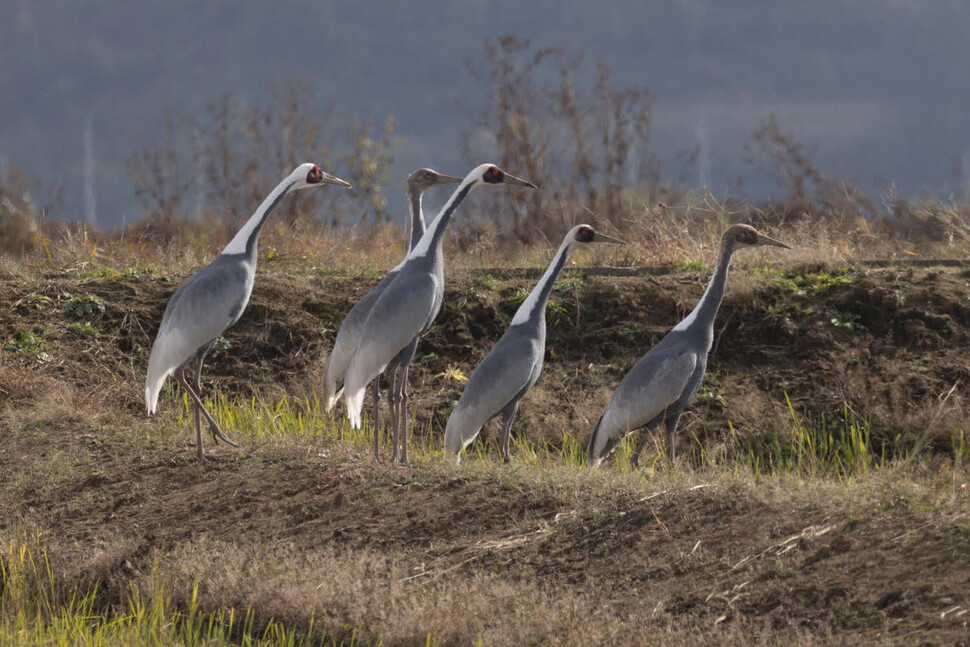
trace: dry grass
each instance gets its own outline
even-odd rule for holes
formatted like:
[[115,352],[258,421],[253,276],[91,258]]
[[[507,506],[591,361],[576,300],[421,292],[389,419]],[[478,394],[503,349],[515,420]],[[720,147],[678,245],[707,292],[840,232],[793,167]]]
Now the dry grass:
[[[809,215],[781,223],[746,206],[715,201],[706,194],[677,207],[644,207],[630,216],[624,229],[608,231],[627,240],[627,246],[604,246],[578,252],[573,264],[622,266],[675,265],[691,260],[712,264],[720,234],[731,222],[744,221],[753,223],[765,233],[790,243],[791,251],[760,249],[746,252],[740,262],[748,266],[771,262],[782,266],[844,263],[869,259],[895,259],[901,262],[914,259],[963,258],[970,256],[966,225],[956,208],[926,207],[907,221],[873,223],[860,217],[848,223],[838,219]],[[183,273],[211,261],[234,234],[235,226],[211,222],[197,223],[186,221],[162,240],[132,225],[123,233],[89,232],[81,226],[58,226],[39,246],[19,256],[4,256],[4,268],[8,274],[22,272],[24,267],[47,271],[90,273],[112,268],[145,268],[166,273]],[[346,233],[299,220],[292,227],[279,223],[269,225],[260,240],[260,252],[264,263],[295,272],[336,272],[351,276],[381,273],[397,264],[404,255],[405,235],[398,227],[386,225]],[[548,232],[545,243],[529,246],[513,243],[499,244],[496,229],[457,222],[445,245],[448,266],[454,270],[545,266],[564,232]]]

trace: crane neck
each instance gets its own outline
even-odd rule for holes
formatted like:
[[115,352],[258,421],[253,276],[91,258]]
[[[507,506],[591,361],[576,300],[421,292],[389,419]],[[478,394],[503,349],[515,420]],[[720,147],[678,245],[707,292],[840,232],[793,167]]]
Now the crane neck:
[[296,183],[295,179],[287,178],[279,184],[272,191],[263,201],[250,218],[227,245],[221,254],[228,255],[246,254],[251,257],[255,257],[258,238],[268,216]]
[[524,302],[519,307],[510,325],[514,326],[537,321],[544,318],[546,306],[553,287],[558,276],[562,271],[575,238],[567,235],[550,264],[538,282]]
[[423,212],[423,191],[416,187],[408,185],[407,193],[410,221],[410,229],[408,245],[408,250],[412,251],[426,230]]
[[467,178],[455,191],[439,212],[429,227],[421,236],[408,255],[407,261],[432,254],[440,255],[444,231],[457,208],[475,185],[475,179]]
[[702,297],[690,314],[673,329],[676,330],[686,330],[698,327],[712,334],[714,321],[725,292],[729,266],[735,248],[729,240],[724,240],[720,245],[713,275],[710,280]]

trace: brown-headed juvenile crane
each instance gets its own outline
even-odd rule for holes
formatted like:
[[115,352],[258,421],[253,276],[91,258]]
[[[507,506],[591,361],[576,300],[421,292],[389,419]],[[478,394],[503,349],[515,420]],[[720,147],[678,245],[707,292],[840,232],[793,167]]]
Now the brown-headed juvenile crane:
[[[343,380],[351,357],[357,345],[362,328],[372,307],[403,266],[403,261],[395,267],[349,311],[340,326],[326,365],[324,381],[324,399],[327,410],[331,410],[340,398]],[[461,182],[463,178],[445,175],[428,168],[422,168],[411,173],[406,182],[406,192],[411,226],[409,235],[408,254],[414,248],[426,230],[422,204],[424,190],[444,184]],[[380,375],[374,379],[374,396],[375,458],[378,457]],[[393,376],[395,366],[389,365],[388,372]]]
[[642,430],[630,462],[637,466],[640,453],[651,430],[662,423],[667,431],[667,455],[672,465],[674,458],[674,436],[681,414],[701,384],[714,338],[713,327],[716,314],[724,294],[730,260],[735,251],[744,247],[769,245],[790,249],[785,244],[761,234],[750,225],[736,224],[728,228],[721,238],[714,273],[701,299],[691,313],[679,323],[655,346],[642,357],[623,379],[593,430],[587,449],[589,467],[595,467],[608,457],[622,438],[637,429]]
[[[278,184],[220,254],[208,265],[189,277],[176,291],[168,302],[150,355],[145,390],[146,407],[149,414],[155,413],[161,388],[166,379],[174,373],[195,404],[197,450],[200,461],[207,461],[202,443],[201,416],[205,416],[215,442],[221,440],[232,446],[238,446],[224,434],[201,402],[201,373],[205,356],[214,340],[227,329],[237,322],[247,305],[253,289],[258,255],[257,246],[259,235],[270,213],[289,192],[332,183],[349,188],[351,184],[323,172],[316,164],[306,163],[298,167]],[[188,365],[194,357],[198,360],[193,383],[186,376]]]
[[392,463],[400,456],[400,464],[407,464],[407,399],[406,385],[409,366],[414,357],[419,339],[433,322],[440,310],[444,295],[444,265],[442,247],[444,232],[456,209],[472,189],[478,186],[518,185],[535,188],[532,183],[508,174],[493,164],[484,164],[475,168],[466,176],[407,257],[400,270],[376,301],[368,314],[345,375],[343,396],[352,427],[359,429],[361,424],[361,412],[366,385],[393,363],[399,367],[392,381],[389,398],[394,448],[391,457]]
[[520,400],[536,382],[542,369],[545,347],[546,330],[545,315],[546,305],[553,286],[564,265],[573,246],[577,244],[600,242],[624,244],[622,240],[599,233],[587,225],[577,225],[568,232],[549,266],[535,287],[518,309],[508,329],[474,371],[447,423],[444,444],[446,454],[460,460],[460,452],[474,440],[484,425],[497,415],[502,414],[502,430],[500,440],[500,451],[504,462],[510,461],[509,442],[512,423]]

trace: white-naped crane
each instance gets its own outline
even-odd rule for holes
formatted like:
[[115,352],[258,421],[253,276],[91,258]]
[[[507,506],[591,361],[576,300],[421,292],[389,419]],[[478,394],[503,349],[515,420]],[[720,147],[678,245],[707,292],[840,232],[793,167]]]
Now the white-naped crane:
[[622,380],[594,428],[587,447],[588,466],[595,467],[608,458],[621,439],[633,431],[642,429],[631,460],[632,465],[637,466],[640,453],[651,430],[661,424],[665,426],[667,437],[667,456],[672,465],[674,460],[674,437],[681,414],[693,397],[702,382],[714,336],[713,327],[717,311],[724,295],[729,265],[734,251],[746,247],[769,245],[789,249],[788,245],[763,235],[749,225],[735,224],[726,230],[720,241],[714,273],[702,297],[691,313],[673,328],[662,340],[642,357]]
[[[336,336],[332,350],[327,360],[323,386],[325,407],[330,412],[340,397],[345,373],[368,314],[380,296],[404,265],[404,260],[392,270],[350,310],[342,322]],[[461,182],[463,178],[442,174],[427,167],[411,172],[406,182],[406,191],[410,222],[408,253],[414,248],[426,230],[423,208],[423,195],[426,190],[439,185]],[[374,393],[375,458],[379,454],[378,442],[380,387],[380,374],[374,379]],[[395,366],[389,365],[387,372],[393,376]]]
[[392,363],[399,367],[391,383],[389,398],[393,440],[392,463],[399,458],[401,464],[407,465],[407,410],[408,398],[406,387],[409,366],[413,359],[420,338],[432,323],[440,310],[444,294],[444,265],[442,246],[444,232],[458,206],[473,188],[480,186],[516,185],[536,188],[532,183],[509,174],[493,164],[482,164],[474,169],[465,177],[410,253],[396,275],[376,301],[368,314],[344,378],[344,398],[349,420],[354,428],[360,428],[364,393],[368,384]]
[[570,251],[577,244],[602,242],[624,244],[622,240],[599,233],[587,225],[577,225],[568,232],[549,266],[537,284],[518,309],[508,329],[471,375],[458,403],[448,419],[444,441],[445,453],[460,460],[460,452],[474,440],[484,425],[497,415],[502,415],[502,430],[500,440],[500,452],[504,462],[510,462],[509,442],[512,423],[518,408],[519,401],[538,379],[542,368],[545,350],[546,330],[545,314],[547,302],[555,282],[564,266]]
[[[258,237],[270,213],[289,192],[332,183],[349,189],[351,184],[324,172],[315,164],[306,163],[299,166],[276,186],[224,249],[211,263],[186,279],[169,300],[150,354],[145,389],[146,408],[149,415],[156,412],[160,390],[166,379],[174,373],[195,404],[197,450],[200,461],[208,460],[202,444],[201,417],[205,417],[215,442],[221,440],[234,447],[239,446],[226,436],[204,406],[201,399],[201,373],[205,357],[213,341],[227,329],[237,322],[247,305],[253,289],[258,255]],[[197,367],[192,382],[187,376],[188,364],[197,357]]]

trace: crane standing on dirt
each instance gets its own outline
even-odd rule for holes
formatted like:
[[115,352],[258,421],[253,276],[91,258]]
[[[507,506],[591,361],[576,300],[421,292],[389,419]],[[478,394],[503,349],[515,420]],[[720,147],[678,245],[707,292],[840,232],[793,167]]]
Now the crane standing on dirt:
[[344,378],[344,397],[348,416],[354,429],[360,429],[364,392],[369,382],[393,363],[399,367],[392,381],[389,398],[393,439],[392,463],[398,458],[398,448],[400,443],[400,464],[407,465],[407,374],[420,338],[432,323],[440,310],[444,294],[444,279],[442,245],[444,232],[456,209],[474,187],[509,184],[536,188],[532,183],[506,173],[494,164],[482,164],[467,175],[409,254],[398,273],[375,302],[364,324]]
[[587,225],[577,225],[568,232],[548,268],[529,295],[518,309],[507,331],[474,371],[447,423],[444,443],[446,455],[451,455],[460,460],[460,451],[474,440],[483,426],[495,416],[502,414],[502,430],[500,440],[500,451],[504,462],[510,461],[509,442],[511,427],[520,400],[536,382],[542,369],[545,347],[546,330],[545,315],[546,305],[555,281],[564,266],[570,251],[575,244],[601,242],[624,244],[622,240],[599,233]]
[[625,434],[643,428],[630,462],[635,466],[650,430],[662,423],[666,426],[668,460],[674,462],[674,436],[681,413],[694,396],[702,381],[713,340],[713,326],[716,314],[724,294],[730,260],[736,250],[743,247],[770,245],[790,249],[787,245],[763,235],[748,225],[736,224],[727,229],[721,239],[714,273],[703,296],[690,314],[673,328],[660,342],[644,355],[622,380],[593,430],[587,449],[589,467],[595,467],[608,457]]
[[[195,404],[197,448],[200,461],[205,462],[207,458],[202,446],[201,415],[208,421],[214,441],[221,440],[232,446],[238,446],[223,433],[201,401],[201,373],[205,356],[214,340],[240,318],[252,293],[258,256],[257,245],[260,233],[270,213],[289,192],[326,184],[335,184],[350,188],[350,183],[323,172],[316,164],[306,163],[298,167],[277,185],[214,261],[191,276],[176,290],[167,305],[150,355],[145,390],[146,409],[149,415],[155,413],[160,390],[165,380],[174,373]],[[193,386],[185,374],[193,356],[198,359]]]
[[[324,401],[329,412],[339,400],[343,381],[351,356],[357,345],[362,328],[369,312],[380,296],[404,265],[404,261],[395,267],[367,294],[349,311],[340,326],[326,365],[324,381]],[[412,250],[426,230],[422,201],[424,191],[438,185],[461,182],[463,178],[441,174],[431,169],[422,168],[410,174],[406,182],[406,191],[409,210],[410,226],[408,253]],[[380,375],[374,380],[374,413],[375,441],[374,445],[375,459],[379,454],[378,441],[379,419]],[[387,369],[392,377],[396,368],[392,363]]]

